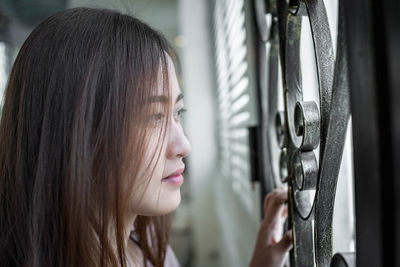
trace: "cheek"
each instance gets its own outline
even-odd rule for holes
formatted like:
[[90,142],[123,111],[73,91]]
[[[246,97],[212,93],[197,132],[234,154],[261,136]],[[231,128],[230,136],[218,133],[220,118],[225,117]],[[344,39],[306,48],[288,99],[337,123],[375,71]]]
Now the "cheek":
[[153,158],[153,161],[149,165],[150,159],[145,166],[149,166],[149,167],[142,169],[139,176],[137,177],[133,191],[132,204],[132,209],[135,214],[144,215],[150,216],[157,215],[157,208],[162,200],[161,196],[162,192],[162,183],[161,181],[163,176],[165,161],[161,157],[156,163],[156,159]]
[[163,169],[165,161],[162,163],[158,164],[156,168],[152,177],[144,183],[148,186],[142,189],[143,191],[141,199],[133,200],[133,213],[144,216],[157,216],[164,215],[170,213],[176,209],[179,205],[181,200],[180,189],[179,187],[172,186],[169,184],[162,182]]
[[141,175],[137,178],[147,180],[153,180],[152,178],[162,174],[159,173],[164,169],[165,163],[165,150],[164,146],[160,145],[157,140],[152,140],[149,145],[145,152],[143,162],[140,168]]
[[[167,142],[165,141],[160,144],[157,136],[157,138],[152,139],[144,156],[144,160],[139,173],[140,173],[135,182],[135,186],[133,191],[132,204],[132,209],[133,213],[144,216],[157,216],[169,213],[176,209],[180,202],[180,189],[171,188],[161,181],[165,174],[168,162],[166,156]],[[167,136],[165,140],[169,140]]]

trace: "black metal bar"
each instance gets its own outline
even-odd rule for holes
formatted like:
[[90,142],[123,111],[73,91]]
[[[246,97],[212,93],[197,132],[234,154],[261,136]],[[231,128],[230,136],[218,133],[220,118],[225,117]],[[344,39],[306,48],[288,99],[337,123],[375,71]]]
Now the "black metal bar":
[[251,177],[251,181],[254,182],[258,181],[258,182],[262,181],[264,176],[263,175],[261,171],[262,161],[261,154],[260,156],[261,150],[260,152],[261,146],[261,138],[260,127],[258,126],[250,126],[252,127],[248,127],[249,139],[249,145]]
[[386,21],[385,17],[386,15],[383,9],[384,1],[380,2],[373,1],[371,2],[373,10],[371,19],[372,21],[372,29],[373,39],[372,44],[374,51],[375,68],[377,99],[378,110],[376,111],[379,121],[379,136],[380,142],[379,151],[381,163],[380,173],[381,189],[381,205],[382,215],[381,219],[382,227],[383,257],[383,266],[393,266],[393,259],[395,254],[393,234],[395,230],[394,211],[394,197],[395,193],[394,188],[393,165],[392,156],[393,152],[392,145],[392,127],[391,123],[392,117],[391,108],[390,91],[388,77],[388,63],[390,59],[386,49],[387,47],[387,39],[388,35]]
[[394,264],[391,266],[400,266],[400,236],[400,164],[399,166],[400,158],[400,83],[400,15],[400,2],[396,0],[387,0],[382,2],[382,12],[385,25],[385,46],[387,65],[387,69],[386,73],[387,77],[387,84],[390,119],[391,148],[392,150],[391,156],[392,166],[392,177],[391,175],[393,190],[393,204],[392,208],[393,220],[393,228],[390,236],[393,240],[392,250],[394,253]]
[[373,26],[373,8],[370,0],[356,0],[352,1],[344,1],[345,16],[349,18],[346,25],[346,34],[348,42],[349,72],[349,82],[350,88],[353,130],[354,157],[355,193],[356,215],[356,236],[357,266],[391,266],[385,264],[385,246],[383,238],[383,233],[385,225],[383,218],[383,194],[387,191],[383,187],[382,180],[390,177],[382,177],[384,161],[381,154],[381,150],[383,134],[380,123],[380,108],[377,100],[380,96],[376,72],[376,66]]

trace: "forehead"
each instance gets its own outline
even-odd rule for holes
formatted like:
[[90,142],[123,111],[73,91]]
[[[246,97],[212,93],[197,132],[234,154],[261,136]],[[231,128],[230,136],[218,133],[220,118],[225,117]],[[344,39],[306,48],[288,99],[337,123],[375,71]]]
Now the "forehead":
[[[171,96],[173,101],[178,98],[181,94],[181,90],[178,82],[174,63],[170,56],[166,53],[166,62],[167,68],[166,70],[162,69],[165,67],[160,64],[160,71],[158,76],[157,95],[152,97],[153,101],[160,102],[165,102],[168,100],[164,93],[163,83],[164,81],[163,76],[164,74],[168,75],[168,85],[169,93]],[[178,101],[183,98],[181,96],[180,98]]]
[[167,58],[168,66],[169,84],[170,86],[173,99],[175,99],[180,93],[181,95],[181,90],[178,82],[174,64],[171,58],[168,56]]

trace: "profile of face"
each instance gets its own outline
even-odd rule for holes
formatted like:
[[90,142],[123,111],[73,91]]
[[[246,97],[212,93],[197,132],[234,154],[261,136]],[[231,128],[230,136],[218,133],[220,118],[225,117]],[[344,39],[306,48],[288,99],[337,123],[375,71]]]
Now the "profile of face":
[[[191,146],[184,133],[181,123],[181,116],[184,110],[183,96],[180,89],[177,79],[174,64],[171,58],[167,55],[169,81],[170,99],[168,99],[170,106],[170,122],[167,128],[167,132],[162,144],[159,143],[160,133],[159,129],[154,130],[155,134],[151,135],[149,146],[146,150],[146,154],[138,176],[139,183],[145,179],[150,179],[142,183],[146,186],[141,186],[140,191],[144,190],[142,194],[135,195],[133,201],[133,212],[138,215],[147,216],[154,216],[163,215],[171,212],[179,206],[181,198],[180,188],[183,183],[184,179],[182,174],[185,168],[183,160],[191,151]],[[155,154],[160,153],[158,160],[154,160]],[[148,168],[149,164],[153,168]]]

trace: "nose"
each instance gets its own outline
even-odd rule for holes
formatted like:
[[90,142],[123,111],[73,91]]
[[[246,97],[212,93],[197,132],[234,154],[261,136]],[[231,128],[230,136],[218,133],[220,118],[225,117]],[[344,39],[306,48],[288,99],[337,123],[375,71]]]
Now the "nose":
[[181,125],[173,120],[170,130],[169,139],[167,150],[166,152],[167,154],[167,158],[168,158],[172,159],[177,157],[179,158],[183,158],[189,155],[191,151],[191,145],[189,141],[185,135]]

